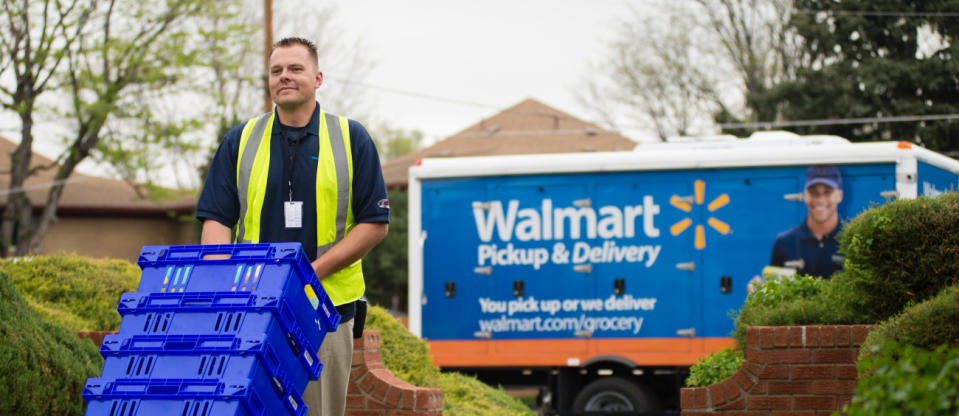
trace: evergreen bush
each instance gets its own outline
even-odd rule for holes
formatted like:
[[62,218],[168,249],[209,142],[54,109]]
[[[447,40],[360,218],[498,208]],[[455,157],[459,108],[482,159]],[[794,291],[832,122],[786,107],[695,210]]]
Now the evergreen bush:
[[889,339],[880,348],[879,344],[873,344],[868,347],[872,352],[859,361],[860,372],[865,367],[869,368],[870,376],[860,377],[857,387],[857,392],[850,406],[845,409],[845,414],[850,416],[921,415],[959,415],[959,348],[949,348],[944,345],[930,351],[910,345],[904,345]]
[[846,302],[861,323],[874,323],[886,319],[904,309],[907,305],[920,302],[935,295],[944,288],[959,282],[959,218],[959,193],[949,193],[934,198],[930,197],[895,201],[866,211],[845,224],[840,235],[840,250],[845,256],[844,268],[833,276],[842,292],[841,297]]
[[8,276],[30,304],[49,320],[56,322],[74,331],[114,331],[119,329],[121,317],[116,310],[121,293],[136,291],[141,271],[138,266],[123,260],[86,258],[71,253],[52,256],[40,256],[0,261],[0,271]]
[[399,321],[388,314],[384,308],[370,305],[365,328],[379,330],[381,334],[381,352],[385,366],[397,377],[411,384],[422,387],[440,388],[443,392],[443,415],[456,416],[533,415],[532,411],[521,402],[511,397],[501,388],[494,388],[480,382],[473,377],[453,372],[441,373],[438,367],[432,364],[426,343],[408,331]]
[[0,414],[28,416],[65,415],[83,415],[86,406],[81,394],[87,378],[99,376],[103,361],[96,346],[88,340],[78,338],[73,330],[69,330],[54,322],[48,321],[24,300],[21,294],[4,273],[0,273]]

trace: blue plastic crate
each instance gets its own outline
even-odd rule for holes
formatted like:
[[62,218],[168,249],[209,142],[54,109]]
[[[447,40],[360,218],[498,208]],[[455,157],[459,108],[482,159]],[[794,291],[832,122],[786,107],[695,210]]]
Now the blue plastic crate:
[[[265,243],[259,244],[156,246],[144,246],[137,262],[143,271],[137,293],[235,292],[250,292],[261,296],[284,297],[303,297],[317,310],[316,314],[323,330],[331,332],[336,330],[340,317],[331,301],[323,289],[299,243]],[[209,255],[229,255],[227,259],[203,259]]]
[[104,352],[104,362],[101,379],[158,379],[181,378],[215,379],[245,377],[257,366],[263,366],[268,374],[290,380],[294,390],[304,391],[308,382],[317,377],[299,365],[290,366],[288,363],[297,361],[290,347],[268,342],[265,337],[241,339],[237,342],[221,336],[207,336],[189,340],[195,345],[223,345],[222,347],[182,348],[189,345],[182,336],[173,338],[181,349],[167,349],[169,339],[147,338],[131,339],[127,342],[110,343],[108,352]]
[[[235,351],[257,353],[263,358],[272,358],[265,355],[269,351],[280,367],[295,380],[297,387],[305,387],[307,381],[318,379],[323,365],[303,335],[296,327],[288,332],[270,312],[252,312],[234,311],[215,314],[200,312],[174,312],[123,316],[119,334],[107,335],[100,346],[100,353],[106,359],[115,356],[154,354],[192,356],[197,357],[208,354],[227,354]],[[197,378],[193,372],[198,367],[192,366],[179,368],[183,373],[174,378]],[[225,330],[203,333],[203,326],[230,327]],[[107,368],[105,360],[103,376],[116,375],[114,367]],[[235,330],[237,321],[246,322],[239,326],[242,331]],[[197,327],[192,329],[188,325],[176,323],[192,323]],[[139,331],[144,326],[149,326],[149,331]]]
[[275,416],[280,415],[303,416],[308,412],[300,394],[288,385],[259,371],[247,378],[216,380],[186,379],[150,379],[146,380],[89,378],[82,395],[88,401],[86,416]]
[[288,333],[302,333],[306,338],[300,341],[305,349],[314,353],[319,350],[326,333],[316,322],[316,318],[311,322],[305,322],[314,311],[304,297],[288,296],[279,298],[246,292],[186,292],[182,293],[154,293],[150,294],[124,293],[117,308],[123,318],[120,329],[120,334],[186,334],[239,333],[246,331],[259,332],[271,314]]

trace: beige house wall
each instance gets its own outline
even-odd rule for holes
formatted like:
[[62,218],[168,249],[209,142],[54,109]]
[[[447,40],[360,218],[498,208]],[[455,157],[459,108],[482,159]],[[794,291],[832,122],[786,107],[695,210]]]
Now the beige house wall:
[[64,252],[93,257],[108,257],[136,261],[143,245],[178,245],[199,243],[194,236],[195,219],[181,220],[169,218],[129,217],[116,216],[108,217],[68,217],[60,217],[50,228],[43,241],[38,254],[56,254]]

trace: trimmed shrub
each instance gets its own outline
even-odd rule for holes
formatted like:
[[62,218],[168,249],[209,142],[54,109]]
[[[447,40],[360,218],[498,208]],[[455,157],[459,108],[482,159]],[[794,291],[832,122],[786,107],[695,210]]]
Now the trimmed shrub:
[[433,364],[426,343],[408,331],[399,321],[388,314],[385,309],[371,304],[367,314],[366,328],[381,331],[381,349],[384,365],[397,377],[411,384],[422,387],[440,388],[443,392],[443,414],[452,416],[467,415],[485,416],[490,415],[533,415],[532,411],[521,402],[507,395],[503,388],[494,388],[480,382],[473,377],[453,372],[441,373],[438,367]]
[[935,198],[925,197],[909,200],[899,200],[866,211],[845,224],[840,236],[840,251],[846,256],[844,268],[832,277],[843,291],[842,295],[862,323],[873,323],[886,319],[904,309],[908,304],[920,302],[935,295],[944,288],[959,282],[959,233],[955,232],[959,227],[959,193],[948,193]]
[[56,323],[48,321],[25,301],[21,294],[4,273],[0,273],[0,415],[84,415],[85,403],[81,394],[87,378],[98,376],[103,362],[96,347],[88,340],[78,338],[74,332]]
[[733,336],[741,350],[745,347],[746,329],[751,326],[773,326],[827,324],[848,324],[857,323],[857,317],[847,308],[838,288],[839,282],[811,276],[770,279],[749,294],[734,321],[735,328]]
[[113,331],[119,328],[121,318],[116,309],[121,293],[136,291],[141,271],[137,265],[119,259],[96,259],[83,257],[73,254],[63,254],[54,256],[40,256],[0,261],[0,271],[8,276],[30,305],[37,309],[45,318],[58,323],[74,331]]
[[703,387],[720,382],[734,375],[736,371],[740,368],[744,359],[744,354],[739,350],[730,347],[722,349],[703,358],[690,368],[690,374],[686,381],[686,387]]
[[859,361],[860,372],[864,366],[870,368],[871,376],[859,380],[856,394],[851,404],[845,411],[850,416],[905,415],[952,415],[959,414],[959,348],[949,348],[942,346],[931,351],[909,345],[903,345],[893,340],[889,340],[880,348],[876,343],[870,346],[872,354]]
[[860,351],[860,376],[869,377],[874,369],[865,364],[868,359],[883,351],[881,347],[891,340],[900,345],[909,345],[928,350],[932,350],[941,345],[949,345],[953,347],[959,347],[959,284],[942,290],[938,295],[931,299],[908,308],[898,315],[888,320],[872,331]]

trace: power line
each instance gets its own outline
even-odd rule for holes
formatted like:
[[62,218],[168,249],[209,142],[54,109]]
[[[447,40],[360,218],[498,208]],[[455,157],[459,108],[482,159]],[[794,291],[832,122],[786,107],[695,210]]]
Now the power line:
[[959,17],[959,12],[919,12],[897,11],[860,11],[838,10],[822,10],[800,9],[795,9],[794,13],[816,14],[823,13],[840,16],[857,16],[880,17]]
[[959,114],[943,114],[941,115],[928,115],[922,116],[918,115],[886,117],[860,118],[828,119],[801,120],[793,121],[776,121],[744,123],[722,123],[718,125],[721,128],[765,128],[799,126],[817,126],[880,123],[907,122],[925,121],[946,120],[954,120],[959,119]]

